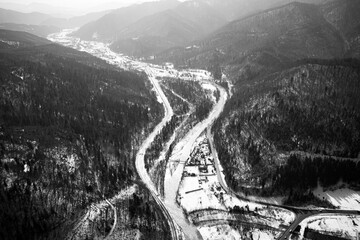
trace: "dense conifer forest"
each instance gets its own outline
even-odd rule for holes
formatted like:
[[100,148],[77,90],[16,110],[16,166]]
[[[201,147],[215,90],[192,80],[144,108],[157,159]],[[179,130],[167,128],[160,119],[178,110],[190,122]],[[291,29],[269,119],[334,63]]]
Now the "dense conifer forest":
[[[117,70],[104,62],[89,55],[55,45],[42,45],[37,47],[0,50],[0,80],[1,84],[0,107],[0,152],[1,162],[0,199],[2,203],[0,213],[1,224],[0,239],[38,239],[48,237],[52,234],[63,239],[65,232],[63,226],[71,227],[72,222],[85,207],[92,203],[113,195],[136,180],[135,169],[133,165],[136,150],[143,138],[151,129],[161,116],[161,107],[157,102],[153,93],[149,91],[149,83],[145,75],[140,73],[133,73]],[[141,213],[142,218],[149,218],[149,211]],[[135,218],[139,217],[137,211],[130,214]],[[142,201],[134,197],[133,201]],[[163,218],[158,214],[156,218]]]
[[[318,186],[329,187],[342,181],[357,189],[360,182],[358,173],[360,165],[358,158],[360,151],[360,116],[358,110],[360,106],[360,101],[357,96],[360,89],[360,76],[359,61],[354,59],[330,60],[306,59],[295,63],[282,70],[269,74],[260,75],[252,78],[253,85],[245,80],[237,86],[236,96],[231,99],[226,106],[222,119],[218,120],[215,126],[215,140],[220,158],[225,167],[226,175],[229,183],[234,189],[268,196],[273,195],[286,195],[295,191],[305,192]],[[254,191],[247,191],[249,186],[255,187]],[[262,190],[255,190],[259,185]]]

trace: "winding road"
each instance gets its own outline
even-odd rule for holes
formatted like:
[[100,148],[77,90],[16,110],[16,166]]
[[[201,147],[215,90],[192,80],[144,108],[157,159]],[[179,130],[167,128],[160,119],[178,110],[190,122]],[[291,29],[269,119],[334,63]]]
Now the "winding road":
[[[163,201],[145,168],[144,156],[147,148],[151,145],[156,136],[171,118],[174,114],[171,105],[163,92],[151,66],[136,61],[136,65],[143,64],[139,67],[146,72],[160,100],[164,107],[164,117],[142,144],[136,156],[136,160],[135,164],[139,176],[146,186],[164,214],[170,227],[171,235],[172,239],[179,240],[184,232],[186,239],[200,239],[202,238],[197,229],[193,224],[189,222],[182,209],[176,202],[177,194],[185,164],[191,152],[192,147],[196,140],[206,128],[212,152],[214,156],[218,179],[221,185],[226,192],[239,198],[244,199],[231,190],[227,185],[221,174],[221,169],[220,164],[213,141],[213,137],[211,133],[211,127],[213,123],[220,115],[228,98],[227,91],[213,82],[203,81],[216,87],[220,93],[220,97],[207,118],[193,127],[184,138],[179,141],[174,148],[173,153],[169,160],[166,171],[164,187],[166,192]],[[359,211],[323,210],[314,209],[316,210],[303,209],[286,206],[282,206],[256,201],[251,201],[269,206],[286,208],[297,213],[296,219],[280,237],[279,239],[288,239],[290,235],[302,221],[308,217],[322,213],[341,214],[351,214],[360,215]],[[82,51],[86,51],[101,58],[109,61],[118,56],[107,48],[105,51],[99,51],[100,48],[90,49],[97,44],[87,44],[89,45],[80,46]],[[79,47],[79,42],[73,41],[72,37],[68,37],[65,42],[61,42],[68,36],[66,34],[62,35],[53,35],[50,40],[75,48]],[[115,217],[113,226],[108,236],[111,236],[118,220]],[[106,202],[113,210],[116,217],[116,208],[112,205],[110,201],[106,200]],[[89,212],[84,218],[88,218]],[[100,45],[105,48],[107,45]],[[117,65],[117,62],[112,63]]]
[[299,226],[301,222],[308,218],[313,216],[325,214],[340,215],[355,215],[359,216],[360,215],[360,211],[356,210],[347,210],[327,209],[311,209],[299,208],[295,208],[293,209],[298,211],[295,221],[288,227],[286,231],[285,231],[279,236],[278,240],[282,240],[289,239],[294,230]]
[[149,147],[159,131],[163,128],[173,115],[173,111],[169,102],[152,72],[150,67],[145,70],[145,71],[154,87],[163,104],[165,111],[165,115],[161,122],[156,126],[154,130],[143,143],[138,152],[136,158],[136,168],[141,179],[150,191],[156,201],[165,213],[171,229],[173,239],[177,239],[179,234],[176,228],[177,223],[184,233],[187,239],[201,239],[201,236],[195,226],[188,221],[181,207],[176,203],[177,193],[180,183],[184,167],[188,157],[190,157],[191,149],[196,140],[206,128],[208,128],[219,116],[223,109],[227,99],[227,93],[223,88],[213,83],[210,83],[220,90],[220,96],[219,100],[215,105],[207,118],[193,127],[181,141],[174,147],[173,155],[170,157],[166,172],[164,187],[165,185],[165,190],[164,203],[160,198],[155,186],[145,168],[144,156],[147,148]]
[[158,82],[155,78],[150,68],[146,68],[145,72],[147,73],[148,77],[152,84],[164,107],[165,113],[163,118],[161,122],[157,125],[153,131],[146,139],[141,146],[136,156],[136,160],[135,164],[139,176],[149,190],[154,199],[157,203],[163,212],[169,224],[170,228],[172,239],[178,240],[181,233],[180,233],[176,224],[162,201],[159,196],[160,196],[154,184],[146,170],[145,165],[144,157],[146,151],[154,140],[156,136],[166,124],[169,120],[170,121],[174,113],[169,102],[161,88]]

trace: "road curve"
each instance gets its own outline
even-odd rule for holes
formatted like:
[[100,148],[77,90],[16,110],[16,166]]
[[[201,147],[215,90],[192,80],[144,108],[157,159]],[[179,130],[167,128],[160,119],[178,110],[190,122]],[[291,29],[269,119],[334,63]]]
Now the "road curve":
[[180,140],[174,148],[173,153],[169,160],[166,172],[164,187],[165,189],[165,197],[164,202],[172,217],[182,229],[187,237],[190,239],[201,239],[201,236],[198,232],[197,228],[187,221],[187,219],[181,207],[176,202],[177,195],[184,167],[187,160],[190,155],[193,144],[203,131],[213,123],[219,116],[222,112],[227,99],[227,94],[224,89],[214,83],[210,83],[218,88],[220,92],[220,97],[218,102],[214,106],[208,117],[204,120],[193,127],[184,138]]
[[170,121],[173,115],[173,111],[169,102],[162,90],[158,82],[152,74],[151,69],[147,67],[146,72],[157,94],[161,100],[165,110],[165,114],[161,122],[157,125],[153,131],[145,140],[140,147],[138,153],[137,151],[136,159],[135,163],[137,171],[141,179],[145,184],[148,189],[158,195],[158,193],[154,184],[147,172],[145,167],[145,163],[144,158],[146,151],[154,140],[157,135],[162,129],[168,121]]
[[110,231],[106,237],[105,236],[105,240],[109,239],[110,237],[113,233],[116,227],[117,223],[117,210],[115,206],[107,199],[105,201],[107,202],[112,209],[114,213],[114,222],[112,227]]
[[[356,210],[347,210],[327,209],[308,209],[306,213],[298,214],[294,222],[288,227],[286,231],[285,231],[279,236],[278,240],[282,240],[289,239],[290,236],[295,229],[299,226],[301,222],[308,218],[313,216],[325,214],[342,215],[360,215],[360,211]],[[306,210],[305,208],[304,211]]]
[[165,114],[162,120],[155,128],[152,133],[148,136],[139,149],[138,154],[137,152],[135,164],[139,176],[149,190],[154,199],[157,203],[163,212],[169,224],[172,239],[179,240],[179,234],[177,230],[176,225],[167,210],[160,198],[156,188],[153,182],[147,172],[145,166],[144,156],[146,151],[150,146],[156,136],[166,124],[172,118],[173,114],[173,110],[169,102],[161,88],[158,82],[155,78],[150,68],[148,68],[145,70],[157,94],[160,98],[164,107]]

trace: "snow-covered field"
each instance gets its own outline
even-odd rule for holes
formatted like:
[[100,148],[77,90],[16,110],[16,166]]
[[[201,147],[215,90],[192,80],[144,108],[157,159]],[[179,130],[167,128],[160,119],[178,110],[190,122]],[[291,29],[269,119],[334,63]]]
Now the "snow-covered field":
[[[205,135],[202,135],[192,147],[198,146],[205,157],[202,163],[202,170],[191,167],[186,167],[187,172],[195,175],[195,177],[189,176],[185,176],[179,188],[180,204],[187,212],[211,208],[221,210],[231,217],[229,209],[235,206],[243,207],[248,206],[248,212],[256,210],[259,215],[249,217],[249,221],[270,226],[278,227],[283,224],[288,225],[294,218],[293,213],[277,208],[267,208],[265,205],[255,204],[234,199],[230,200],[231,196],[225,193],[219,182],[217,175],[212,172],[215,170],[212,157],[209,151],[209,147],[204,145]],[[129,57],[111,51],[108,44],[92,41],[84,41],[68,36],[73,30],[68,30],[58,34],[54,34],[48,37],[52,41],[57,42],[63,45],[87,52],[121,68],[134,70],[145,71],[154,82],[156,77],[173,77],[180,78],[184,80],[211,80],[212,78],[210,73],[204,70],[193,70],[189,69],[178,71],[174,68],[155,65],[138,61]],[[223,90],[219,89],[221,93],[219,101],[207,119],[195,126],[191,131],[174,149],[169,165],[173,164],[173,170],[168,168],[165,185],[165,204],[171,215],[182,227],[189,228],[189,224],[183,219],[182,212],[178,210],[172,201],[176,198],[176,191],[173,191],[175,185],[176,190],[182,174],[182,166],[190,154],[191,146],[193,142],[220,113],[227,99],[227,95]],[[240,239],[239,233],[228,225],[220,224],[213,227],[200,226],[199,231],[205,234],[203,239]],[[214,86],[207,84],[203,85],[204,88],[215,92]],[[209,216],[215,218],[223,219],[224,213],[217,216]],[[106,203],[101,203],[97,206],[105,206]],[[193,234],[192,229],[186,232]],[[109,201],[116,201],[116,198]]]
[[227,224],[223,224],[221,225],[211,226],[207,226],[199,227],[199,231],[203,238],[203,239],[212,240],[236,240],[241,239],[241,237],[238,231],[232,228],[228,225]]
[[324,192],[322,187],[319,186],[314,192],[314,195],[321,199],[325,199],[335,206],[341,208],[339,209],[360,210],[360,192],[352,190],[347,188],[343,188],[332,191],[326,191]]
[[315,230],[321,233],[328,235],[333,235],[344,238],[349,239],[356,239],[356,234],[360,232],[360,217],[358,216],[344,215],[323,214],[311,217],[306,219],[300,224],[301,228],[300,235],[302,239],[306,226],[310,229]]
[[[227,208],[233,208],[236,206],[252,212],[255,212],[261,216],[263,216],[268,219],[269,219],[273,220],[269,223],[266,223],[266,225],[276,228],[279,228],[281,224],[286,225],[290,225],[295,219],[295,214],[287,210],[281,208],[269,207],[265,205],[255,203],[248,201],[244,201],[233,197],[228,195],[224,195],[224,202]],[[259,223],[261,223],[261,220],[259,220]]]
[[[207,180],[204,178],[203,182],[200,178],[194,177],[185,177],[182,182],[180,188],[179,195],[181,206],[188,212],[198,210],[211,208],[213,209],[226,210],[226,208],[219,200],[215,195],[216,189],[219,185],[218,186],[217,175],[207,177]],[[188,192],[192,190],[194,192]]]
[[242,239],[261,240],[274,240],[276,239],[278,234],[268,230],[262,230],[254,228],[249,231],[246,232],[240,231],[226,224],[218,224],[220,225],[215,225],[205,226],[199,227],[199,231],[204,239],[209,240],[238,240]]
[[[193,221],[199,224],[199,230],[205,239],[231,239],[238,236],[233,234],[234,231],[240,233],[233,229],[218,232],[216,227],[224,227],[223,225],[207,227],[206,223],[226,220],[237,221],[238,217],[229,211],[234,208],[243,209],[245,213],[240,220],[247,222],[267,226],[278,229],[284,228],[285,225],[290,225],[295,219],[295,214],[285,209],[272,207],[247,201],[241,200],[229,194],[222,188],[217,175],[212,173],[214,169],[214,160],[209,149],[206,135],[202,134],[195,142],[192,147],[192,151],[184,169],[184,174],[179,189],[178,199],[181,206],[187,213],[195,213],[190,215]],[[256,239],[275,239],[275,235],[268,231],[254,230],[256,232],[249,234]],[[205,169],[208,169],[208,173],[201,172]],[[206,234],[204,229],[209,229]],[[211,210],[206,212],[200,210]]]
[[[178,198],[181,206],[188,212],[210,208],[213,209],[226,210],[226,207],[221,202],[220,196],[226,192],[220,187],[213,163],[213,159],[211,155],[205,134],[203,134],[197,138],[192,148],[192,152],[188,162],[187,162],[179,189],[179,193]],[[207,170],[201,172],[200,169]]]
[[250,201],[254,201],[261,202],[265,203],[278,205],[282,205],[285,198],[286,197],[266,197],[252,196],[247,195],[246,197],[244,193],[244,197]]
[[218,90],[212,85],[207,83],[200,84],[203,86],[201,87],[207,90],[214,91]]
[[251,231],[251,236],[253,240],[272,240],[276,239],[276,236],[270,231],[254,229],[254,230]]

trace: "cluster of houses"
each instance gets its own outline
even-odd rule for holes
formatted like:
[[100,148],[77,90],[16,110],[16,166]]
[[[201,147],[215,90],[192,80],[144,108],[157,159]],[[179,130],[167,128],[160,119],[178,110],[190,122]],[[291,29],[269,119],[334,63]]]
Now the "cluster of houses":
[[211,73],[205,70],[199,69],[187,69],[179,70],[179,71],[174,68],[174,64],[170,63],[165,63],[161,66],[156,66],[154,65],[152,66],[153,70],[159,78],[164,77],[180,78],[180,79],[189,81],[208,80],[212,80],[212,76]]
[[196,210],[211,208],[216,209],[225,209],[223,204],[224,200],[223,196],[224,192],[218,181],[214,158],[210,149],[210,145],[206,137],[202,135],[197,141],[184,167],[182,183],[179,191],[178,200],[183,208],[190,212]]
[[206,138],[200,142],[193,150],[186,164],[184,171],[184,176],[198,177],[199,178],[199,182],[203,181],[207,182],[207,177],[212,175],[216,175],[216,172],[214,164],[214,160],[210,150],[209,144],[207,139]]

